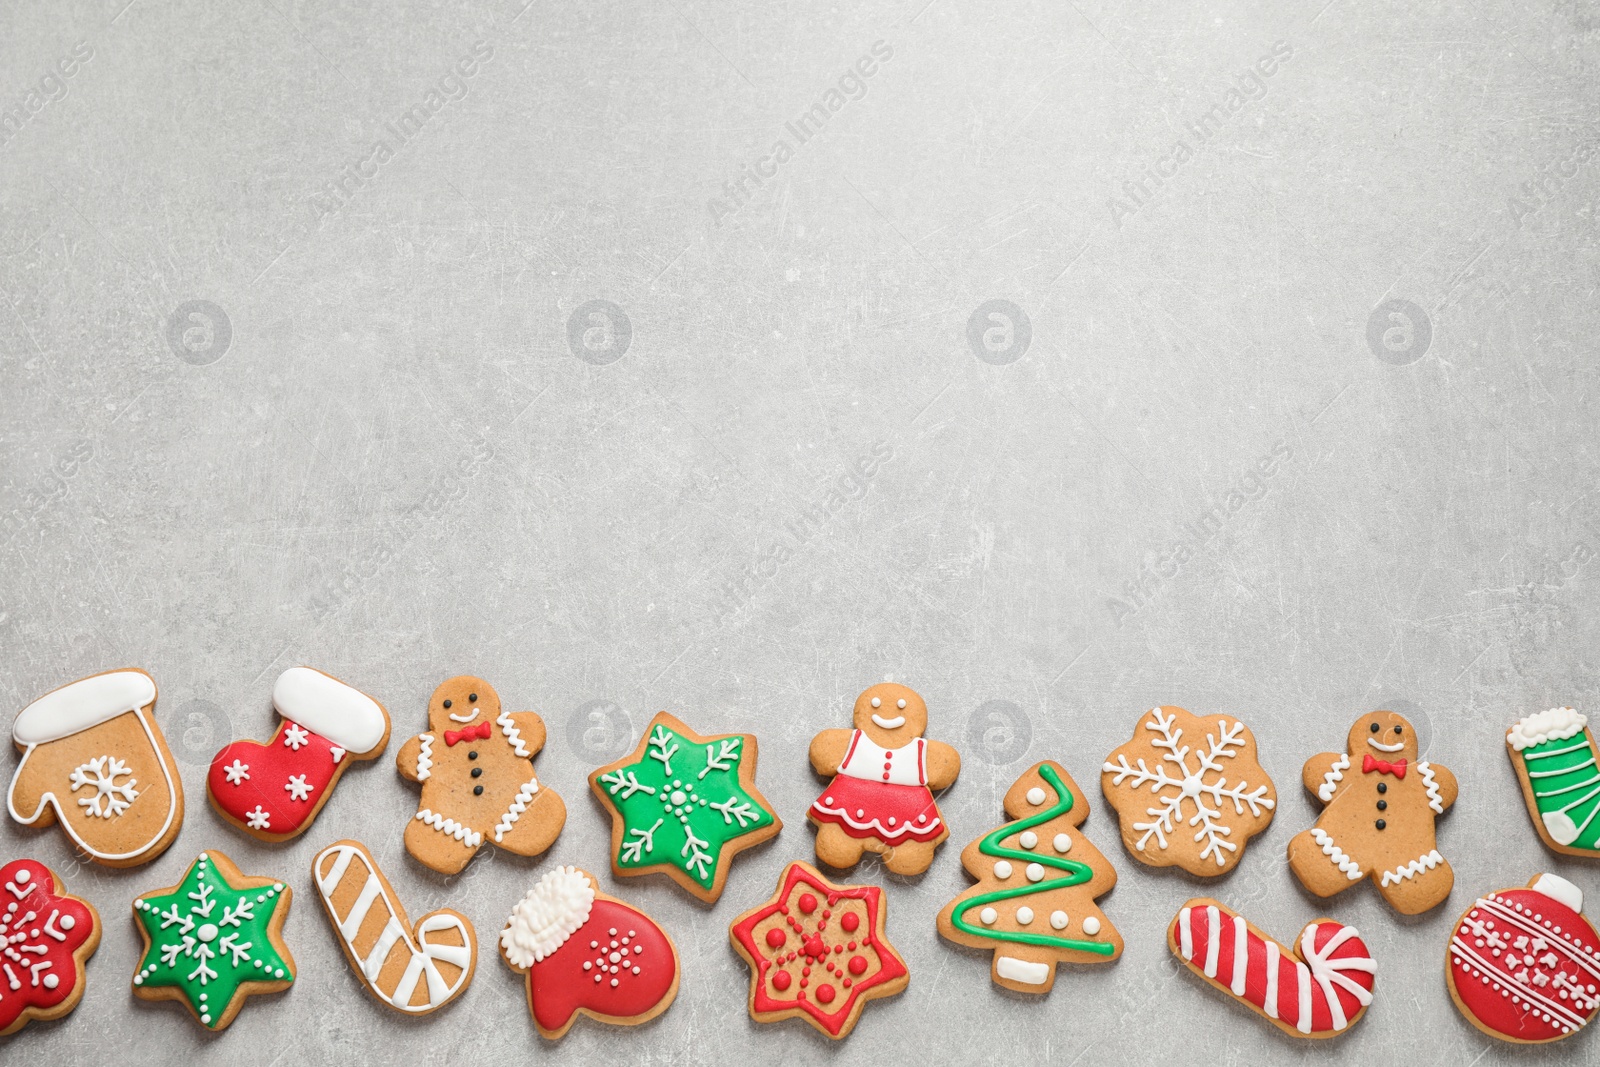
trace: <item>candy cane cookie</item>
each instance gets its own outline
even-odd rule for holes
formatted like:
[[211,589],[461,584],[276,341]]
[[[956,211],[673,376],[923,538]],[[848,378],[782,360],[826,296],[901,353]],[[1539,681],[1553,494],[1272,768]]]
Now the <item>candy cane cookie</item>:
[[448,908],[429,912],[412,927],[393,889],[366,847],[357,841],[345,840],[326,847],[312,861],[312,875],[321,901],[346,956],[368,992],[382,1004],[407,1015],[424,1015],[443,1007],[465,991],[474,976],[478,946],[472,924],[461,914]]

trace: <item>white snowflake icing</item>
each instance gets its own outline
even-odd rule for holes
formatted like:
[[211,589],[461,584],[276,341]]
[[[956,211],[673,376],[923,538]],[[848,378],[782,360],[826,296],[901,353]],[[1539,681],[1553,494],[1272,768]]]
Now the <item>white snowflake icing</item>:
[[666,774],[674,774],[670,760],[673,755],[677,753],[679,747],[673,739],[673,734],[662,726],[657,724],[649,741],[649,747],[648,756],[659,761],[663,766]]
[[[1161,735],[1152,745],[1163,752],[1162,760],[1152,771],[1141,757],[1135,766],[1130,766],[1125,755],[1119,755],[1117,763],[1105,762],[1103,770],[1114,775],[1112,784],[1120,786],[1131,777],[1130,788],[1148,787],[1159,799],[1160,806],[1146,809],[1151,821],[1133,823],[1134,829],[1142,832],[1135,845],[1142,852],[1153,835],[1159,848],[1167,848],[1167,835],[1175,833],[1175,820],[1184,818],[1183,805],[1187,798],[1196,811],[1184,822],[1197,829],[1193,840],[1204,843],[1198,858],[1214,857],[1218,866],[1227,866],[1224,851],[1235,852],[1239,845],[1227,839],[1233,831],[1222,819],[1221,804],[1231,800],[1238,815],[1248,806],[1253,817],[1276,805],[1266,794],[1269,786],[1261,785],[1252,790],[1244,780],[1230,787],[1222,771],[1244,743],[1245,729],[1243,722],[1221,720],[1217,734],[1207,733],[1205,747],[1193,751],[1198,765],[1190,770],[1191,746],[1181,746],[1182,730],[1174,727],[1176,714],[1163,715],[1161,708],[1153,709],[1144,727]],[[1175,765],[1178,777],[1168,773],[1167,763]],[[1208,782],[1206,775],[1215,773],[1216,777]]]
[[294,801],[307,801],[312,787],[306,782],[306,775],[290,775],[284,787],[290,795],[290,799]]
[[249,779],[249,766],[236,758],[232,764],[223,768],[227,782],[236,786]]
[[296,724],[290,723],[286,727],[284,735],[284,744],[292,750],[296,751],[309,742],[308,731]]
[[270,815],[258,804],[255,809],[250,812],[246,813],[248,827],[252,829],[270,829]]
[[[128,764],[112,756],[100,756],[74,768],[70,773],[69,779],[73,793],[82,787],[96,790],[93,796],[78,798],[78,804],[84,807],[87,815],[109,819],[121,815],[139,795]],[[126,782],[118,785],[116,778],[130,776]]]

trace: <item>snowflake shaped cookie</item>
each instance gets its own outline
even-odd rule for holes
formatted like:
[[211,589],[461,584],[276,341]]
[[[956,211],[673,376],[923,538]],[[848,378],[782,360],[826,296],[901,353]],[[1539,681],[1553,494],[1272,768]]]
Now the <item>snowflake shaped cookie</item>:
[[668,875],[694,895],[708,902],[715,901],[723,890],[732,855],[777,835],[782,822],[753,783],[757,757],[756,737],[746,734],[702,736],[664,711],[653,718],[634,753],[590,774],[591,789],[613,815],[613,871],[620,877],[660,871]]
[[1151,709],[1136,726],[1133,739],[1113,751],[1102,767],[1103,794],[1119,815],[1124,843],[1136,859],[1153,866],[1178,866],[1201,877],[1223,874],[1235,867],[1248,840],[1268,827],[1277,801],[1274,785],[1259,764],[1254,736],[1241,721],[1225,716],[1203,718],[1178,707],[1164,706]]
[[226,856],[214,851],[200,854],[179,885],[140,896],[133,903],[134,914],[145,941],[145,952],[133,980],[134,994],[148,1000],[176,999],[185,1004],[205,1027],[217,1032],[230,1024],[248,995],[281,991],[295,980],[294,961],[280,934],[290,906],[292,891],[277,879],[245,876]]
[[85,809],[85,814],[92,817],[112,818],[122,815],[139,794],[129,764],[115,757],[107,755],[92,759],[73,769],[69,776],[71,790],[75,796],[81,788],[92,790],[91,795],[77,797],[78,804]]

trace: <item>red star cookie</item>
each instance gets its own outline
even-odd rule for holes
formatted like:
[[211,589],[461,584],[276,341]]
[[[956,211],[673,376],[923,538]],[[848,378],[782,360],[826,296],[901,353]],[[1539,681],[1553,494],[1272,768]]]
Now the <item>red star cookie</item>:
[[796,861],[786,868],[775,895],[765,904],[738,917],[729,929],[731,943],[753,970],[748,1012],[756,1022],[768,1023],[799,1016],[833,1039],[844,1038],[854,1028],[867,1001],[901,993],[910,981],[907,965],[885,936],[886,904],[882,888],[874,886],[840,886],[826,880],[814,867]]
[[102,935],[98,912],[87,901],[66,893],[59,877],[42,863],[22,858],[0,867],[0,1036],[12,1034],[33,1020],[55,1020],[73,1011],[84,995],[87,959],[96,951]]

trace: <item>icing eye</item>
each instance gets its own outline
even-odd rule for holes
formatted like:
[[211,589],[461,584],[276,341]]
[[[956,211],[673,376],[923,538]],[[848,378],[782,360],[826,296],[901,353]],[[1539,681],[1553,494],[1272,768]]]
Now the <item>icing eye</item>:
[[1371,732],[1376,733],[1381,729],[1380,724],[1373,722],[1370,727]]
[[471,693],[468,698],[470,702],[475,702],[478,698],[476,693]]
[[446,699],[443,703],[443,708],[447,710],[452,707],[452,700]]
[[880,698],[875,697],[872,698],[870,703],[873,708],[877,708],[881,706],[881,702]]
[[905,709],[907,701],[902,698],[897,701],[897,708],[901,709]]
[[1393,732],[1397,735],[1402,734],[1403,730],[1402,725],[1394,725]]

